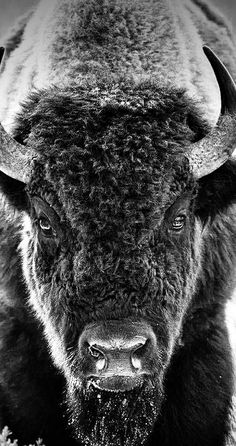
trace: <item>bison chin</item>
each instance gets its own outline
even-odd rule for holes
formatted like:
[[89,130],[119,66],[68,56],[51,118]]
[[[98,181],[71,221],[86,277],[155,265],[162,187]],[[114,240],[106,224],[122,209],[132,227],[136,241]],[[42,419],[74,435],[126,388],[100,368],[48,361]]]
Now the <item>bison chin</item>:
[[75,389],[68,391],[67,400],[67,405],[69,413],[69,421],[74,430],[76,439],[80,440],[84,446],[141,446],[145,444],[152,430],[160,409],[162,398],[162,392],[159,387],[148,385],[124,392],[118,392],[102,391],[91,386],[87,389]]

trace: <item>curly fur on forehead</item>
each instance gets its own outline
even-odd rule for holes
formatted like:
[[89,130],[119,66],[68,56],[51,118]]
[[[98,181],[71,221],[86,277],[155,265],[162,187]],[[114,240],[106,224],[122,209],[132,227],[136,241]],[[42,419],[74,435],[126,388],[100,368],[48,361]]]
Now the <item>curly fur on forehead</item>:
[[[32,132],[36,136],[43,136],[52,145],[59,136],[52,131],[60,128],[63,136],[73,137],[92,134],[97,131],[102,131],[112,122],[121,117],[135,117],[144,122],[157,122],[162,132],[163,139],[174,141],[183,140],[190,141],[202,138],[210,129],[208,124],[201,117],[197,106],[184,90],[160,86],[157,81],[150,79],[137,84],[131,79],[123,78],[117,83],[110,82],[106,77],[98,82],[87,82],[78,87],[78,83],[61,89],[56,87],[32,93],[24,104],[16,120],[14,134],[22,143],[26,143]],[[38,145],[35,150],[44,151]]]
[[[185,91],[160,89],[156,83],[148,82],[139,85],[129,82],[124,82],[120,86],[114,85],[105,88],[103,84],[93,88],[70,88],[63,90],[52,88],[49,92],[43,91],[33,94],[30,99],[24,106],[15,130],[15,135],[19,141],[25,143],[41,153],[42,157],[35,166],[37,173],[29,187],[30,193],[43,196],[47,201],[55,203],[55,194],[64,205],[67,216],[72,220],[85,219],[87,215],[89,221],[96,219],[94,212],[88,216],[89,207],[108,207],[114,218],[120,202],[131,196],[137,212],[138,202],[150,212],[157,207],[156,196],[161,192],[158,204],[160,215],[165,206],[171,203],[182,191],[189,188],[190,175],[187,161],[183,154],[192,142],[202,137],[207,130],[207,126],[199,117],[193,103],[186,96]],[[80,216],[74,214],[79,204]],[[84,206],[83,217],[81,214]]]

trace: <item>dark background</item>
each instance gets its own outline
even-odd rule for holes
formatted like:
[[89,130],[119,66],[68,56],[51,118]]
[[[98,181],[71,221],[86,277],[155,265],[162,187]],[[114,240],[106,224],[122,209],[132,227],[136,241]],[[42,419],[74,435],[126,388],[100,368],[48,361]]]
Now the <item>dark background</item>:
[[[3,35],[9,26],[14,23],[15,19],[21,14],[23,13],[30,7],[38,2],[38,0],[0,0],[0,36]],[[210,2],[220,7],[218,8],[225,13],[231,21],[236,32],[236,0],[208,0],[210,4]],[[50,0],[47,1],[50,3]]]

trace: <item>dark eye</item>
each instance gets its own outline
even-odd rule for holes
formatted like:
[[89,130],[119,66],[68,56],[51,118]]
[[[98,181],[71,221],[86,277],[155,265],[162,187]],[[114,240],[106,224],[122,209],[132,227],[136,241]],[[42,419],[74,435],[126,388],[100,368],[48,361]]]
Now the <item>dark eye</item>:
[[51,237],[55,235],[55,232],[52,227],[50,223],[50,222],[47,217],[43,216],[41,216],[38,221],[39,222],[39,226],[43,235],[47,237]]
[[176,231],[180,231],[184,226],[186,221],[186,216],[182,214],[183,215],[178,215],[172,222],[172,229]]

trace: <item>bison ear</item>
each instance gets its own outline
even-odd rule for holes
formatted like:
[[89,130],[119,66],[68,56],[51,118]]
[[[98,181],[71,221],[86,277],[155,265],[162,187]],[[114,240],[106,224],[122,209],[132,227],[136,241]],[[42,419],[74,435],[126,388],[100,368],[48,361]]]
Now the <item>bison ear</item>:
[[196,214],[205,222],[209,217],[214,218],[219,213],[224,210],[232,204],[236,202],[236,159],[232,159],[213,172],[199,180],[199,189],[196,201]]
[[27,210],[28,206],[28,199],[27,194],[25,190],[26,185],[22,182],[14,179],[8,176],[2,172],[0,170],[0,194],[1,196],[2,194],[9,204],[19,211],[26,210]]

